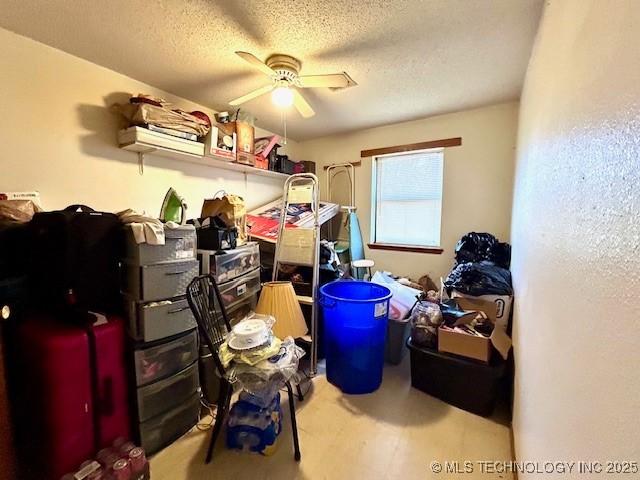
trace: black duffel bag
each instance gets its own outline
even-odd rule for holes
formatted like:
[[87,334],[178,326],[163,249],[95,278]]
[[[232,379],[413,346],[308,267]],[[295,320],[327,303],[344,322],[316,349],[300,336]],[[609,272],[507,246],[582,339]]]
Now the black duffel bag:
[[91,208],[83,205],[72,205],[61,211],[41,212],[34,215],[30,225],[32,232],[32,259],[30,271],[32,299],[36,304],[46,308],[73,307],[81,311],[86,310],[101,312],[111,312],[120,310],[119,273],[119,260],[122,256],[123,243],[123,231],[121,222],[115,214],[95,211]]

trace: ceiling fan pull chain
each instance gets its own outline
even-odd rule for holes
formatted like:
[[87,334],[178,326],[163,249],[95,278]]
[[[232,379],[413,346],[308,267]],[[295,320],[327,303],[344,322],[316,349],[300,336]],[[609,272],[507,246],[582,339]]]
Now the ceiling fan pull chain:
[[286,110],[282,110],[281,112],[282,118],[283,128],[284,132],[283,145],[286,145],[287,143],[287,133],[286,114]]

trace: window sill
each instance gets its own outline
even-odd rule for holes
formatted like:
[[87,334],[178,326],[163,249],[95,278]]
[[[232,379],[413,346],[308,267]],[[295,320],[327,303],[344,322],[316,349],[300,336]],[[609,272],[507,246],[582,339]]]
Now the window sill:
[[431,247],[412,245],[393,244],[383,243],[369,243],[368,246],[370,249],[377,250],[382,250],[399,251],[419,253],[436,254],[442,254],[444,249],[437,247]]

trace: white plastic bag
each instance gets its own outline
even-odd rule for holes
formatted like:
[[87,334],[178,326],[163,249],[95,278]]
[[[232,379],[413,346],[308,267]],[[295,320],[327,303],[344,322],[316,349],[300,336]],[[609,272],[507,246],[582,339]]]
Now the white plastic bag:
[[234,363],[230,371],[235,377],[244,390],[256,397],[267,400],[271,399],[286,382],[290,380],[297,384],[297,376],[299,359],[304,355],[304,350],[296,345],[293,337],[286,337],[282,342],[279,353],[254,365],[249,365],[242,363]]
[[390,301],[390,307],[389,318],[393,320],[402,320],[406,318],[410,312],[417,299],[416,297],[422,293],[421,291],[401,284],[397,282],[392,278],[384,273],[376,271],[371,280],[371,282],[384,286],[390,289],[392,294]]

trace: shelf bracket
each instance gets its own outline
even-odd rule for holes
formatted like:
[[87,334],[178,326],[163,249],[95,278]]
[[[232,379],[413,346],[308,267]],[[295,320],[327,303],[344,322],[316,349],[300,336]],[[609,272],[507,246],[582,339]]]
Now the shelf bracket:
[[144,173],[144,152],[137,152],[138,160],[138,165],[139,175],[141,175],[141,177]]

